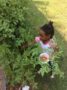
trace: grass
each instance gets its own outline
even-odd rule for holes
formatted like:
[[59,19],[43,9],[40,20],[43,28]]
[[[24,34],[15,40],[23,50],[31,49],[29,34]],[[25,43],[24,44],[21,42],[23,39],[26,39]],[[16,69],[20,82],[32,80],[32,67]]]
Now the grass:
[[64,52],[64,60],[62,62],[62,70],[63,70],[65,74],[64,75],[64,79],[59,79],[57,78],[53,80],[47,79],[46,81],[44,78],[44,81],[41,77],[39,80],[39,89],[37,90],[67,90],[67,59],[66,61],[67,57],[67,0],[60,0],[62,1],[58,0],[34,0],[34,2],[39,11],[45,16],[46,15],[49,20],[53,20],[54,22],[55,27],[57,31],[56,32],[56,36],[58,44],[63,50]]

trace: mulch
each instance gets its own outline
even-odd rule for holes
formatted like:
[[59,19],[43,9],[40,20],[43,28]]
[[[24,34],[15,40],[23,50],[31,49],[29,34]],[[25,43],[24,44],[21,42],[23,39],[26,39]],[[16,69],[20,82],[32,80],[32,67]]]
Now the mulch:
[[4,73],[1,67],[0,70],[0,90],[6,90],[6,86]]

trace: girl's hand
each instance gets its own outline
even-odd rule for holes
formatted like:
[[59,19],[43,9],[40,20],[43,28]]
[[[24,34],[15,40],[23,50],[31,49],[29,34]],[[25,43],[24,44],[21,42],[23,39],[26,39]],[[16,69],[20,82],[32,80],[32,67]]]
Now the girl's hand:
[[55,53],[57,51],[58,53],[59,49],[58,45],[57,44],[54,48]]

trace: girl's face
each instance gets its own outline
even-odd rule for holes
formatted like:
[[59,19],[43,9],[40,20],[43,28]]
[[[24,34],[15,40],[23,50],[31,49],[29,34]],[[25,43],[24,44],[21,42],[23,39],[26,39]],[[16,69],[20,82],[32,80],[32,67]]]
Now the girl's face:
[[39,30],[39,34],[41,41],[43,41],[44,42],[49,40],[50,39],[50,35],[46,35],[44,31],[43,30]]

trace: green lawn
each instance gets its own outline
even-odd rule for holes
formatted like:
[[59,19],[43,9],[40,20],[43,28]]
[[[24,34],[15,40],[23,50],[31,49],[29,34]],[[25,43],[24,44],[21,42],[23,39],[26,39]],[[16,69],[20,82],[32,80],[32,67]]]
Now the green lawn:
[[62,1],[58,0],[34,0],[34,2],[39,11],[45,16],[46,15],[49,20],[53,20],[54,22],[55,27],[57,31],[56,32],[56,36],[58,44],[63,50],[64,52],[64,60],[62,62],[62,69],[64,72],[64,79],[62,79],[64,80],[60,79],[57,78],[53,80],[47,79],[48,80],[42,79],[44,80],[40,79],[38,80],[40,80],[39,83],[39,89],[37,90],[67,90],[67,59],[66,61],[67,57],[67,0],[60,0]]

